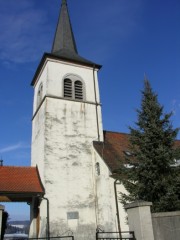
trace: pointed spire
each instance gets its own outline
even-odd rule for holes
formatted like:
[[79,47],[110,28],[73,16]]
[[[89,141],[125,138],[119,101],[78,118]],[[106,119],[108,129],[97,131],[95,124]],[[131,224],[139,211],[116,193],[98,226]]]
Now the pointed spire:
[[67,5],[67,1],[66,0],[62,0],[62,4],[60,5],[64,5],[63,4]]
[[36,83],[37,77],[40,72],[45,61],[47,57],[49,57],[53,59],[60,59],[71,62],[76,63],[81,65],[90,66],[90,67],[100,69],[101,65],[97,64],[82,57],[78,54],[76,44],[73,33],[69,15],[67,5],[67,0],[62,0],[61,4],[61,8],[57,26],[54,38],[54,40],[52,48],[51,53],[44,53],[43,57],[37,70],[31,83],[32,87]]
[[61,50],[67,50],[77,54],[77,49],[75,40],[71,24],[67,6],[67,2],[66,0],[62,0],[61,7],[61,9],[57,26],[53,44],[52,49],[52,53],[56,53],[60,51]]

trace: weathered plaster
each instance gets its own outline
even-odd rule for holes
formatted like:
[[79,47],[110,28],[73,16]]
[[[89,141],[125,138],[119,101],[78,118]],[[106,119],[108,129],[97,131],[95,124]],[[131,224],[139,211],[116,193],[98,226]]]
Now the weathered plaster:
[[[116,231],[118,231],[118,227],[117,220],[115,203],[114,182],[115,180],[111,177],[111,173],[108,167],[104,162],[102,158],[98,155],[98,154],[94,149],[94,166],[98,161],[100,170],[100,174],[99,177],[96,173],[96,184],[97,200],[99,225],[105,230],[106,229]],[[118,204],[120,220],[120,226],[122,231],[127,231],[130,229],[129,228],[126,221],[127,215],[127,214],[124,209],[118,198]],[[125,193],[126,191],[123,185],[116,185],[117,190],[117,194],[118,196],[120,192]],[[106,220],[106,227],[102,226]],[[112,228],[113,225],[113,230]]]
[[[41,82],[43,85],[43,97],[47,96],[36,114],[33,119],[32,146],[32,165],[38,165],[41,178],[46,192],[45,196],[49,199],[50,207],[50,226],[51,236],[55,236],[63,233],[69,230],[73,231],[77,240],[94,240],[97,226],[102,226],[106,230],[115,230],[115,215],[113,195],[113,181],[109,176],[110,172],[104,162],[100,159],[102,169],[100,178],[96,176],[95,165],[97,158],[93,148],[93,141],[98,140],[97,121],[96,111],[98,113],[98,122],[100,134],[100,140],[103,141],[101,110],[100,104],[96,110],[96,102],[94,88],[94,80],[96,87],[97,102],[99,103],[99,93],[97,77],[97,71],[95,71],[95,80],[92,68],[65,63],[48,61],[35,87],[35,93],[34,102],[36,101],[37,88]],[[95,104],[76,101],[70,101],[66,99],[62,99],[63,95],[63,77],[68,74],[75,74],[80,76],[84,80],[86,91],[86,100]],[[44,236],[47,222],[47,210],[46,201],[42,201],[40,208],[40,236]],[[68,219],[68,212],[78,212],[79,219]],[[33,112],[35,113],[37,107],[35,103]],[[48,96],[55,96],[53,98]]]

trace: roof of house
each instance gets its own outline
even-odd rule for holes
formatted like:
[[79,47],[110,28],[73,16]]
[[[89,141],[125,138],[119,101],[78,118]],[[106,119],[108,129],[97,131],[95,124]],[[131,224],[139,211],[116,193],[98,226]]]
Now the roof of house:
[[24,198],[25,194],[28,198],[35,195],[43,195],[44,193],[44,188],[41,182],[41,181],[37,167],[24,167],[0,166],[0,194],[2,197],[2,199],[7,199],[7,196],[11,196],[13,199],[15,195],[16,196],[24,195],[23,198]]
[[[129,145],[129,139],[130,135],[125,133],[114,132],[108,131],[104,131],[104,142],[100,142],[94,141],[93,143],[95,148],[98,153],[102,158],[105,162],[111,171],[112,172],[113,172],[118,169],[121,165],[123,163],[125,163],[125,155],[128,154],[130,148]],[[180,147],[180,140],[176,140],[175,143],[175,148]],[[135,160],[132,156],[132,160],[134,161]]]
[[104,142],[100,142],[94,141],[94,146],[99,155],[101,156],[111,171],[113,172],[119,168],[121,164],[124,159],[124,151],[127,151],[129,147],[129,135],[124,133],[120,133],[107,131],[104,131]]

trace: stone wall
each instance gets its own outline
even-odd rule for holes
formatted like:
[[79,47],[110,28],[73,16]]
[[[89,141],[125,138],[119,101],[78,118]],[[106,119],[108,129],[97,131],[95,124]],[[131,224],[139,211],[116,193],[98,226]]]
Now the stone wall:
[[157,213],[153,213],[152,215],[152,219],[154,232],[154,236],[155,240],[171,240],[171,239],[175,240],[179,240],[180,238],[180,211],[176,211],[176,212]]
[[150,207],[152,204],[151,202],[137,201],[134,202],[126,205],[125,208],[127,211],[128,215],[129,229],[130,231],[134,231],[135,235],[135,238],[138,240],[154,240],[154,237],[152,223],[150,208]]
[[136,201],[136,202],[129,204],[125,205],[126,211],[127,209],[129,226],[130,231],[134,231],[136,239],[139,240],[179,240],[180,238],[180,211],[173,212],[151,213],[150,209],[151,203],[140,201]]

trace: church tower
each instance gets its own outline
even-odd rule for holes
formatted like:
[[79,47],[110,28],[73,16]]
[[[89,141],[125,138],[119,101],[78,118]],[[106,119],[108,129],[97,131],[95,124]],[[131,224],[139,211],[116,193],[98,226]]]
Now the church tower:
[[[31,166],[38,166],[39,171],[42,182],[45,189],[45,196],[46,200],[41,200],[39,211],[39,237],[45,236],[47,229],[47,198],[49,202],[49,213],[50,235],[53,236],[61,235],[69,230],[72,231],[78,240],[88,240],[95,239],[95,234],[98,223],[97,214],[97,199],[95,178],[96,173],[94,157],[93,141],[103,141],[103,136],[101,110],[97,73],[101,66],[82,57],[78,53],[74,36],[69,16],[66,0],[62,0],[60,13],[51,53],[44,54],[35,74],[32,83],[34,90],[34,98],[32,128],[32,155]],[[33,235],[33,229],[30,234]]]

